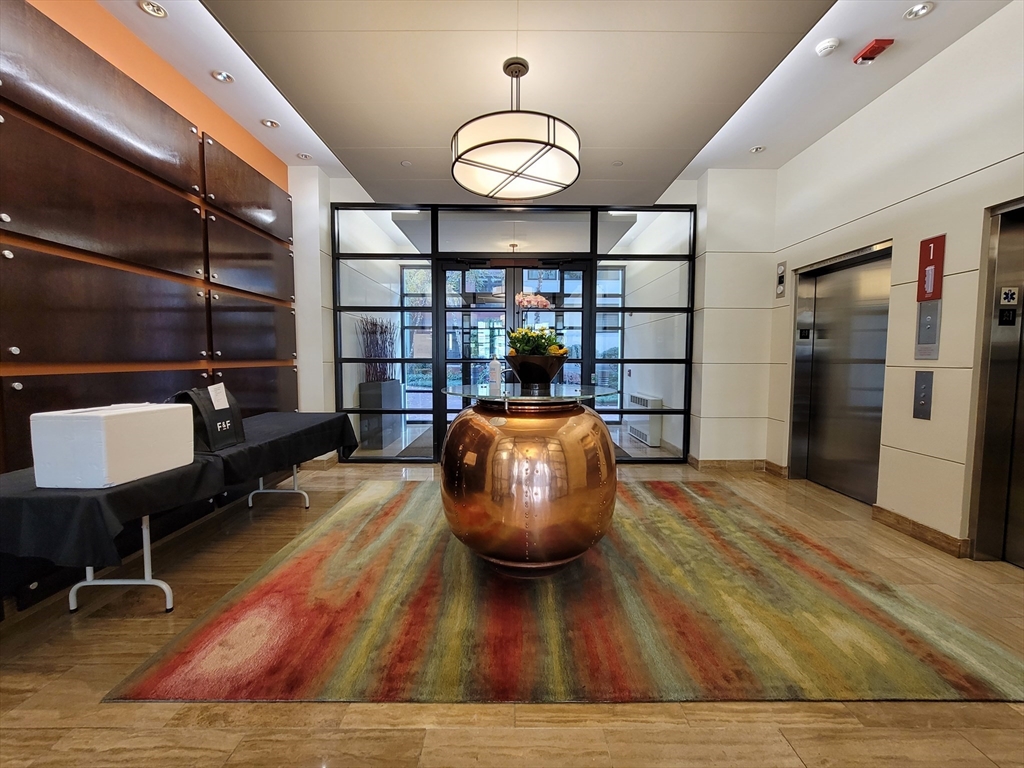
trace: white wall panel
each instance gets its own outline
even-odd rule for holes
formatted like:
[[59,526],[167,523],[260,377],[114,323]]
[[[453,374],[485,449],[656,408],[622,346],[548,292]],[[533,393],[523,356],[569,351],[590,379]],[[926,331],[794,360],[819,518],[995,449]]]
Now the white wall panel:
[[926,420],[913,418],[915,370],[925,370],[925,361],[918,361],[922,364],[920,369],[892,367],[886,369],[881,444],[965,464],[971,418],[971,395],[973,372],[969,369],[934,369],[932,419]]
[[767,436],[767,418],[735,418],[699,417],[700,425],[699,432],[700,460],[752,460],[764,458]]
[[776,171],[714,169],[708,171],[707,204],[708,210],[706,240],[706,250],[720,252],[769,252],[775,249]]
[[703,312],[702,363],[770,363],[771,309],[737,309],[705,308]]
[[769,370],[768,377],[769,381],[768,408],[767,417],[782,422],[788,422],[790,417],[791,403],[790,389],[791,385],[791,365],[784,363],[774,363],[768,366]]
[[769,418],[767,422],[766,460],[783,467],[788,467],[789,443],[789,424]]
[[715,417],[768,417],[769,370],[773,366],[765,364],[724,364],[706,363],[701,366],[701,393],[700,416],[704,418]]
[[772,308],[774,298],[773,289],[776,261],[773,253],[738,253],[708,252],[703,258],[705,275],[704,287],[704,306],[719,308]]
[[[927,361],[929,367],[954,367],[969,368],[973,366],[975,354],[975,340],[978,318],[978,270],[950,276],[944,279],[940,329],[939,360]],[[888,366],[920,366],[924,361],[914,360],[916,319],[918,309],[916,284],[902,284],[891,288],[886,361]]]
[[952,536],[961,537],[966,530],[966,519],[963,514],[965,482],[965,465],[934,457],[883,446],[881,449],[877,505]]

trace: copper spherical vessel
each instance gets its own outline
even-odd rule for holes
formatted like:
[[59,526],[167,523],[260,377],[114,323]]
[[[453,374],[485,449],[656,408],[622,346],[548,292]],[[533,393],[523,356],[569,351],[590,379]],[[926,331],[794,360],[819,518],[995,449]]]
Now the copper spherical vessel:
[[603,537],[611,525],[616,495],[615,449],[605,423],[593,409],[571,402],[540,405],[497,405],[480,403],[465,410],[452,422],[444,442],[441,461],[441,490],[443,507],[449,525],[455,536],[479,556],[521,575],[540,575],[579,557]]

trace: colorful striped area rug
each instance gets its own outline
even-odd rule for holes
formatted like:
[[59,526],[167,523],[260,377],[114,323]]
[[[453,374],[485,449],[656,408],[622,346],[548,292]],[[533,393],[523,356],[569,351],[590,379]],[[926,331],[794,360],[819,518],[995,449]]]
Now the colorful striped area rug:
[[435,482],[365,482],[108,696],[108,700],[479,702],[610,702],[716,700],[1024,700],[1024,662],[1009,651],[855,565],[717,483],[620,482],[613,528],[599,546],[559,573],[532,581],[505,578],[472,554],[447,531]]

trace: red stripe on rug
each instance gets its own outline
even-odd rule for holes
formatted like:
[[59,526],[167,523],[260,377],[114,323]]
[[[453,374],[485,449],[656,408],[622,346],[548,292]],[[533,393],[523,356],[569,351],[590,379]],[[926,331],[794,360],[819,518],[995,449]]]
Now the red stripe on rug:
[[410,692],[415,689],[417,673],[422,670],[422,664],[434,630],[439,610],[442,587],[442,564],[446,543],[452,540],[447,536],[438,546],[427,566],[423,580],[413,594],[393,636],[392,645],[381,656],[385,660],[378,672],[381,679],[369,697],[372,701],[389,702],[408,700]]
[[526,610],[526,593],[528,585],[512,579],[491,574],[487,580],[483,601],[484,613],[482,621],[480,649],[476,664],[481,679],[480,684],[487,699],[493,701],[515,701],[529,695],[531,683],[523,669],[524,633],[528,632],[535,637],[536,631],[532,628],[534,616]]
[[356,619],[373,598],[390,560],[390,551],[385,551],[356,578],[341,601],[332,605],[325,600],[309,601],[309,591],[325,561],[338,552],[341,545],[339,534],[329,535],[267,578],[187,640],[188,652],[171,654],[166,663],[152,670],[131,691],[129,698],[140,699],[291,700],[314,696],[322,683],[321,675],[329,674],[334,665],[330,662],[341,653],[359,623]]
[[[607,559],[592,549],[583,556],[581,563],[588,571],[584,585],[590,596],[567,600],[567,609],[571,615],[565,620],[570,628],[571,657],[576,658],[576,676],[587,700],[615,702],[657,700],[657,691],[642,665],[640,651],[618,598]],[[607,538],[613,542],[617,535],[614,527]]]
[[350,545],[353,551],[358,551],[379,537],[385,528],[395,520],[404,508],[413,492],[417,488],[417,484],[411,483],[404,483],[401,490],[385,503],[375,515],[354,537]]
[[669,646],[685,667],[690,676],[701,688],[702,697],[709,699],[738,700],[763,696],[763,688],[755,673],[734,646],[728,635],[722,632],[714,620],[691,606],[656,581],[646,569],[638,569],[639,588],[645,600],[667,630],[673,633]]

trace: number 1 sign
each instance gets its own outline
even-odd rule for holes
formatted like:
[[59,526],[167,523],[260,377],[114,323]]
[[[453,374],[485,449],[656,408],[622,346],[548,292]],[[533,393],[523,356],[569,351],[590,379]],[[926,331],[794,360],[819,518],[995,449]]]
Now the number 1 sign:
[[921,240],[920,249],[917,302],[922,302],[940,299],[942,295],[942,283],[946,234]]

